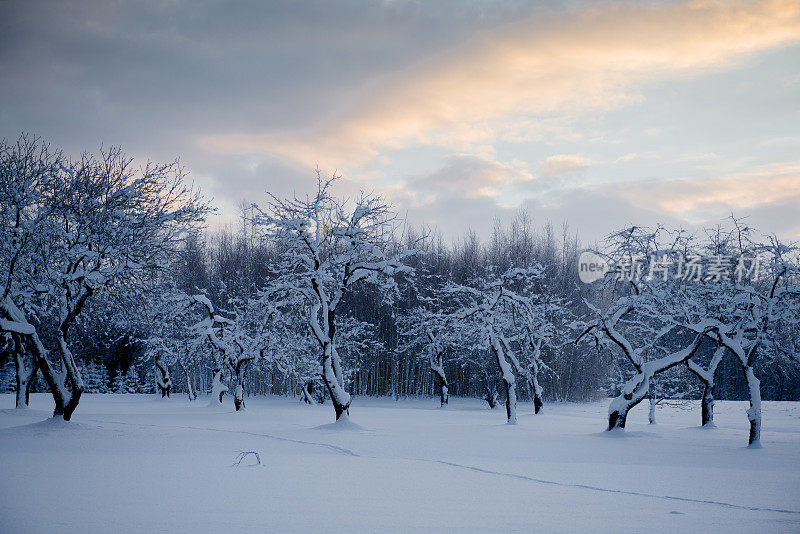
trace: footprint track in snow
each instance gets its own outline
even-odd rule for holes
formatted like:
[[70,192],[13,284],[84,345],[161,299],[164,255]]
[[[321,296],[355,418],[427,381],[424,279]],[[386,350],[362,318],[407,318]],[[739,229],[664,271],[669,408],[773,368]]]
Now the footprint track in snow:
[[[705,504],[746,511],[767,512],[795,515],[800,515],[800,511],[774,508],[738,505],[721,501],[698,499],[669,495],[663,495],[626,490],[607,488],[592,485],[567,483],[532,477],[525,475],[495,471],[479,467],[444,460],[424,458],[395,457],[395,459],[411,461],[432,463],[489,475],[506,477],[546,485],[568,488],[574,488],[597,492],[626,495],[665,500],[699,504]],[[346,456],[380,460],[383,457],[362,455],[343,447],[327,443],[300,440],[273,435],[248,431],[190,426],[170,426],[142,423],[131,423],[102,420],[87,420],[87,422],[161,428],[174,428],[237,434],[266,438],[280,441],[324,448]]]

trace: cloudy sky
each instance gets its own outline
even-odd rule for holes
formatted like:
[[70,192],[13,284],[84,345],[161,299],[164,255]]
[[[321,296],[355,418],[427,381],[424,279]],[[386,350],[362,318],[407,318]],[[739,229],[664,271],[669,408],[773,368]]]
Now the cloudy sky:
[[344,175],[343,192],[364,188],[386,195],[412,222],[436,225],[447,238],[461,236],[469,226],[485,236],[495,219],[507,220],[524,208],[537,224],[566,222],[589,242],[626,223],[697,226],[716,223],[733,212],[761,230],[800,240],[800,0],[653,2],[507,2],[485,0],[262,2],[0,2],[0,137],[14,138],[22,131],[38,134],[71,152],[119,144],[138,159],[179,159],[220,210],[215,225],[232,219],[239,201],[262,201],[266,189],[283,195],[310,190],[314,167]]

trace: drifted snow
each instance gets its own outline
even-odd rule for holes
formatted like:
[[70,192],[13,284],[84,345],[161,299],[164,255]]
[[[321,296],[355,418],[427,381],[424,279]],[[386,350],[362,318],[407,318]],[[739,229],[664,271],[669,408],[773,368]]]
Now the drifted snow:
[[323,430],[331,430],[354,431],[361,431],[365,429],[362,426],[352,421],[347,413],[343,413],[335,422],[325,424],[315,427],[316,429]]
[[[361,431],[331,432],[319,430],[334,418],[330,404],[311,406],[286,398],[247,398],[248,411],[234,416],[231,400],[212,409],[178,396],[163,400],[154,396],[85,394],[71,424],[47,418],[53,402],[47,395],[33,394],[30,410],[15,411],[13,394],[0,395],[0,531],[7,532],[408,532],[800,532],[800,403],[763,402],[763,450],[748,450],[743,443],[748,431],[747,402],[716,401],[714,432],[699,429],[699,402],[687,410],[658,406],[659,426],[649,426],[646,403],[631,410],[626,432],[605,433],[607,400],[586,404],[548,404],[546,414],[533,417],[531,404],[521,402],[518,426],[505,425],[505,413],[487,409],[482,401],[451,398],[449,410],[440,410],[438,398],[401,401],[355,397],[349,419],[329,427],[361,425]],[[263,467],[256,469],[231,466],[242,451],[258,451]]]

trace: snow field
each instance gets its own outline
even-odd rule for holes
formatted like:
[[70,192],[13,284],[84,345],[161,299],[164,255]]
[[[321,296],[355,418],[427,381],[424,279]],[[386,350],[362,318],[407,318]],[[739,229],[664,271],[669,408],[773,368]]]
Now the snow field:
[[[355,397],[351,411],[352,426],[332,425],[332,406],[306,406],[291,398],[248,398],[246,411],[235,413],[229,397],[223,407],[208,407],[205,398],[189,404],[183,396],[167,400],[145,395],[84,395],[72,423],[49,419],[52,397],[36,394],[29,410],[14,410],[12,395],[0,395],[0,532],[218,532],[229,528],[269,532],[446,532],[450,531],[587,532],[799,532],[800,524],[800,404],[764,402],[763,450],[747,450],[746,403],[716,401],[716,430],[699,429],[699,405],[686,409],[658,406],[658,425],[648,425],[646,402],[632,410],[625,434],[603,432],[608,401],[586,404],[547,404],[542,415],[534,416],[530,404],[519,404],[519,425],[506,425],[503,407],[491,411],[479,400],[452,398],[447,409],[438,409],[438,399],[391,400]],[[263,465],[252,467],[252,456],[237,467],[233,465],[239,451],[258,451]]]

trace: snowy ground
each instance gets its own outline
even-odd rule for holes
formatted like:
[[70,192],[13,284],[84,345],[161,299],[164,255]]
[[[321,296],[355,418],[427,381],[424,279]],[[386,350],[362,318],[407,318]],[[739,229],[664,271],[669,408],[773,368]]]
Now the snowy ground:
[[[0,398],[0,532],[217,532],[228,531],[287,532],[507,531],[570,532],[800,532],[800,405],[796,403],[764,403],[763,450],[747,450],[744,403],[717,402],[717,430],[698,429],[699,409],[659,408],[657,425],[647,425],[647,407],[640,406],[630,415],[628,432],[622,437],[602,432],[608,403],[547,405],[544,415],[530,416],[530,406],[520,404],[520,425],[507,426],[503,409],[489,410],[476,400],[452,399],[449,409],[438,409],[436,400],[355,399],[351,418],[364,429],[325,428],[333,413],[331,406],[308,407],[286,398],[248,399],[248,411],[236,414],[230,406],[209,408],[205,400],[190,404],[182,397],[166,401],[142,395],[84,395],[72,424],[46,418],[52,402],[46,395],[35,395],[30,410],[13,410],[13,396],[3,394]],[[232,466],[238,451],[259,451],[262,466]]]

